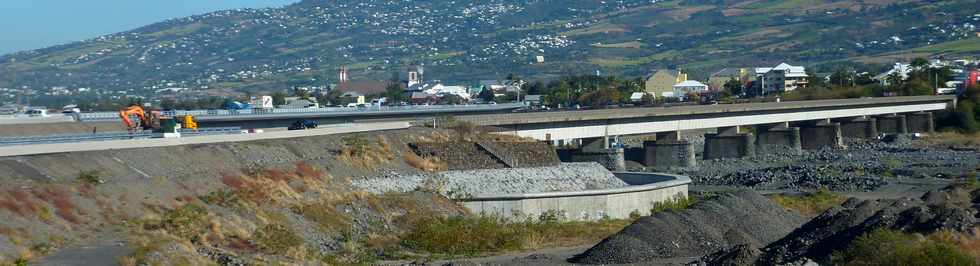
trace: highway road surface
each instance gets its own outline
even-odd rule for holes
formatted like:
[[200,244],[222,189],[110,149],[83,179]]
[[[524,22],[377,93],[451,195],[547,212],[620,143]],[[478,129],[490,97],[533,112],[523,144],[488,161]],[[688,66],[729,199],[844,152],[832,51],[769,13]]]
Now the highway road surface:
[[292,138],[350,133],[402,129],[409,128],[409,122],[380,122],[378,123],[364,123],[342,124],[323,126],[316,129],[289,131],[276,131],[252,134],[203,136],[179,138],[140,139],[128,140],[118,140],[66,143],[27,145],[0,147],[0,157],[33,155],[72,152],[93,151],[159,147],[185,145],[263,140]]

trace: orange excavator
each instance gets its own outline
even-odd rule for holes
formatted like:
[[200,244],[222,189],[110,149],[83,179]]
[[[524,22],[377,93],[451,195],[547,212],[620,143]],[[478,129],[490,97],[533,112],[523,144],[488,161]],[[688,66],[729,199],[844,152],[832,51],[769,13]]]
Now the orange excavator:
[[[119,116],[130,131],[134,131],[141,127],[145,130],[152,128],[150,121],[145,112],[143,108],[136,104],[132,104],[127,107],[119,111]],[[131,116],[136,116],[139,120],[139,124],[131,120]]]
[[[160,130],[162,125],[162,120],[173,120],[169,117],[164,117],[160,111],[156,110],[151,111],[148,113],[141,107],[137,104],[132,104],[127,107],[119,111],[119,116],[130,131],[135,131],[141,128],[144,130]],[[172,122],[180,121],[179,124],[182,124],[182,128],[194,129],[195,131],[198,127],[192,116],[188,114],[182,117],[178,120],[169,121]],[[138,119],[138,124],[130,118],[135,115]]]

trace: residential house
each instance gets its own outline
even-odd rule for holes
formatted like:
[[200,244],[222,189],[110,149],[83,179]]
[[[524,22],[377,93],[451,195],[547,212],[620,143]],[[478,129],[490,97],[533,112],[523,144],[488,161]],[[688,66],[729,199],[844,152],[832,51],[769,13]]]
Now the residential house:
[[527,106],[538,107],[542,105],[543,96],[541,95],[526,95],[523,100],[524,100],[524,105]]
[[397,82],[372,80],[363,80],[359,81],[349,81],[334,85],[332,89],[342,92],[344,97],[349,97],[368,96],[385,94],[388,87],[393,84],[398,84]]
[[893,65],[893,68],[885,72],[872,77],[872,80],[877,81],[883,86],[888,86],[891,81],[890,78],[893,74],[897,74],[901,80],[906,80],[911,70],[910,64],[902,63],[898,62]]
[[739,81],[742,85],[746,85],[750,81],[752,77],[752,73],[751,69],[747,68],[724,68],[710,75],[708,80],[708,84],[712,89],[719,90],[723,88],[728,81],[733,79]]
[[434,104],[438,102],[438,98],[434,95],[428,94],[424,92],[412,92],[411,97],[411,103],[417,105],[423,105]]
[[456,95],[464,99],[469,100],[471,96],[466,87],[462,86],[446,86],[442,84],[437,84],[423,90],[424,93],[432,95],[436,95],[437,97],[441,97],[448,94]]
[[315,100],[298,97],[285,97],[286,104],[284,105],[278,106],[278,108],[290,109],[309,108],[319,108],[319,104]]
[[683,98],[684,96],[692,93],[697,94],[705,93],[710,91],[709,86],[698,81],[692,80],[686,80],[672,86],[673,92],[674,97]]
[[806,72],[804,67],[800,66],[793,66],[786,63],[781,63],[775,67],[769,68],[755,68],[756,77],[763,95],[767,94],[792,91],[801,88],[807,87],[809,77]]
[[503,82],[496,80],[481,80],[480,85],[485,89],[490,89],[494,92],[495,96],[500,97],[504,96],[508,93],[515,93],[519,91],[520,88],[521,87],[513,84],[508,84],[507,82]]
[[673,85],[680,83],[687,80],[687,75],[679,70],[671,70],[663,69],[653,72],[651,75],[647,76],[644,86],[646,92],[658,97],[675,97]]

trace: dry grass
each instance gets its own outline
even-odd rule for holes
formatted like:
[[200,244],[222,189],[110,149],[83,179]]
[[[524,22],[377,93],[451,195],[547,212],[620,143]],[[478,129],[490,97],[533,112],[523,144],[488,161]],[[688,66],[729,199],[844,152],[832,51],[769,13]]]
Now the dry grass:
[[975,258],[975,263],[980,266],[980,228],[973,228],[972,232],[958,232],[946,230],[940,231],[931,235],[929,237],[940,242],[952,243]]
[[604,220],[589,222],[565,222],[554,219],[531,219],[513,222],[498,217],[488,216],[466,217],[430,217],[421,219],[403,240],[403,245],[415,250],[454,256],[460,255],[469,256],[497,252],[575,246],[593,243],[611,235],[631,224],[633,220]]
[[373,143],[366,140],[363,136],[357,135],[352,135],[344,138],[345,143],[344,147],[337,156],[336,159],[349,165],[363,169],[373,170],[382,165],[386,165],[396,158],[394,153],[387,139],[380,135]]
[[813,192],[803,196],[796,196],[774,195],[769,197],[771,200],[787,209],[793,210],[807,217],[814,217],[835,206],[842,204],[847,198],[837,193],[831,192],[825,188],[821,188],[819,191]]
[[437,157],[423,157],[409,151],[403,153],[403,160],[409,165],[413,167],[421,170],[430,172],[443,171],[448,169],[448,164]]
[[37,216],[38,212],[44,208],[41,203],[37,201],[27,192],[20,190],[10,190],[0,195],[0,209],[4,209],[21,217],[30,218]]
[[927,136],[922,139],[923,145],[941,145],[962,146],[980,148],[980,134],[967,134],[951,132],[942,132],[940,133],[934,133]]
[[77,207],[68,191],[64,187],[58,186],[46,186],[48,187],[33,190],[32,193],[38,198],[51,204],[56,210],[56,214],[63,219],[73,224],[80,224],[83,222],[79,216],[84,214]]

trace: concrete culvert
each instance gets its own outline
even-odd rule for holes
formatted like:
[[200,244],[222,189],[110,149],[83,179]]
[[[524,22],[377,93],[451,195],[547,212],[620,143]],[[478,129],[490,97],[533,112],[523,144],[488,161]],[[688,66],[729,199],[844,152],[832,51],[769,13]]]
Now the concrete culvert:
[[685,257],[699,257],[737,245],[765,245],[782,237],[806,221],[803,217],[795,213],[788,211],[754,191],[741,190],[739,191],[722,193],[718,196],[695,204],[687,209],[676,211],[666,211],[642,218],[618,233],[605,239],[583,253],[569,260],[574,263],[595,264],[608,264],[639,263],[658,258]]

